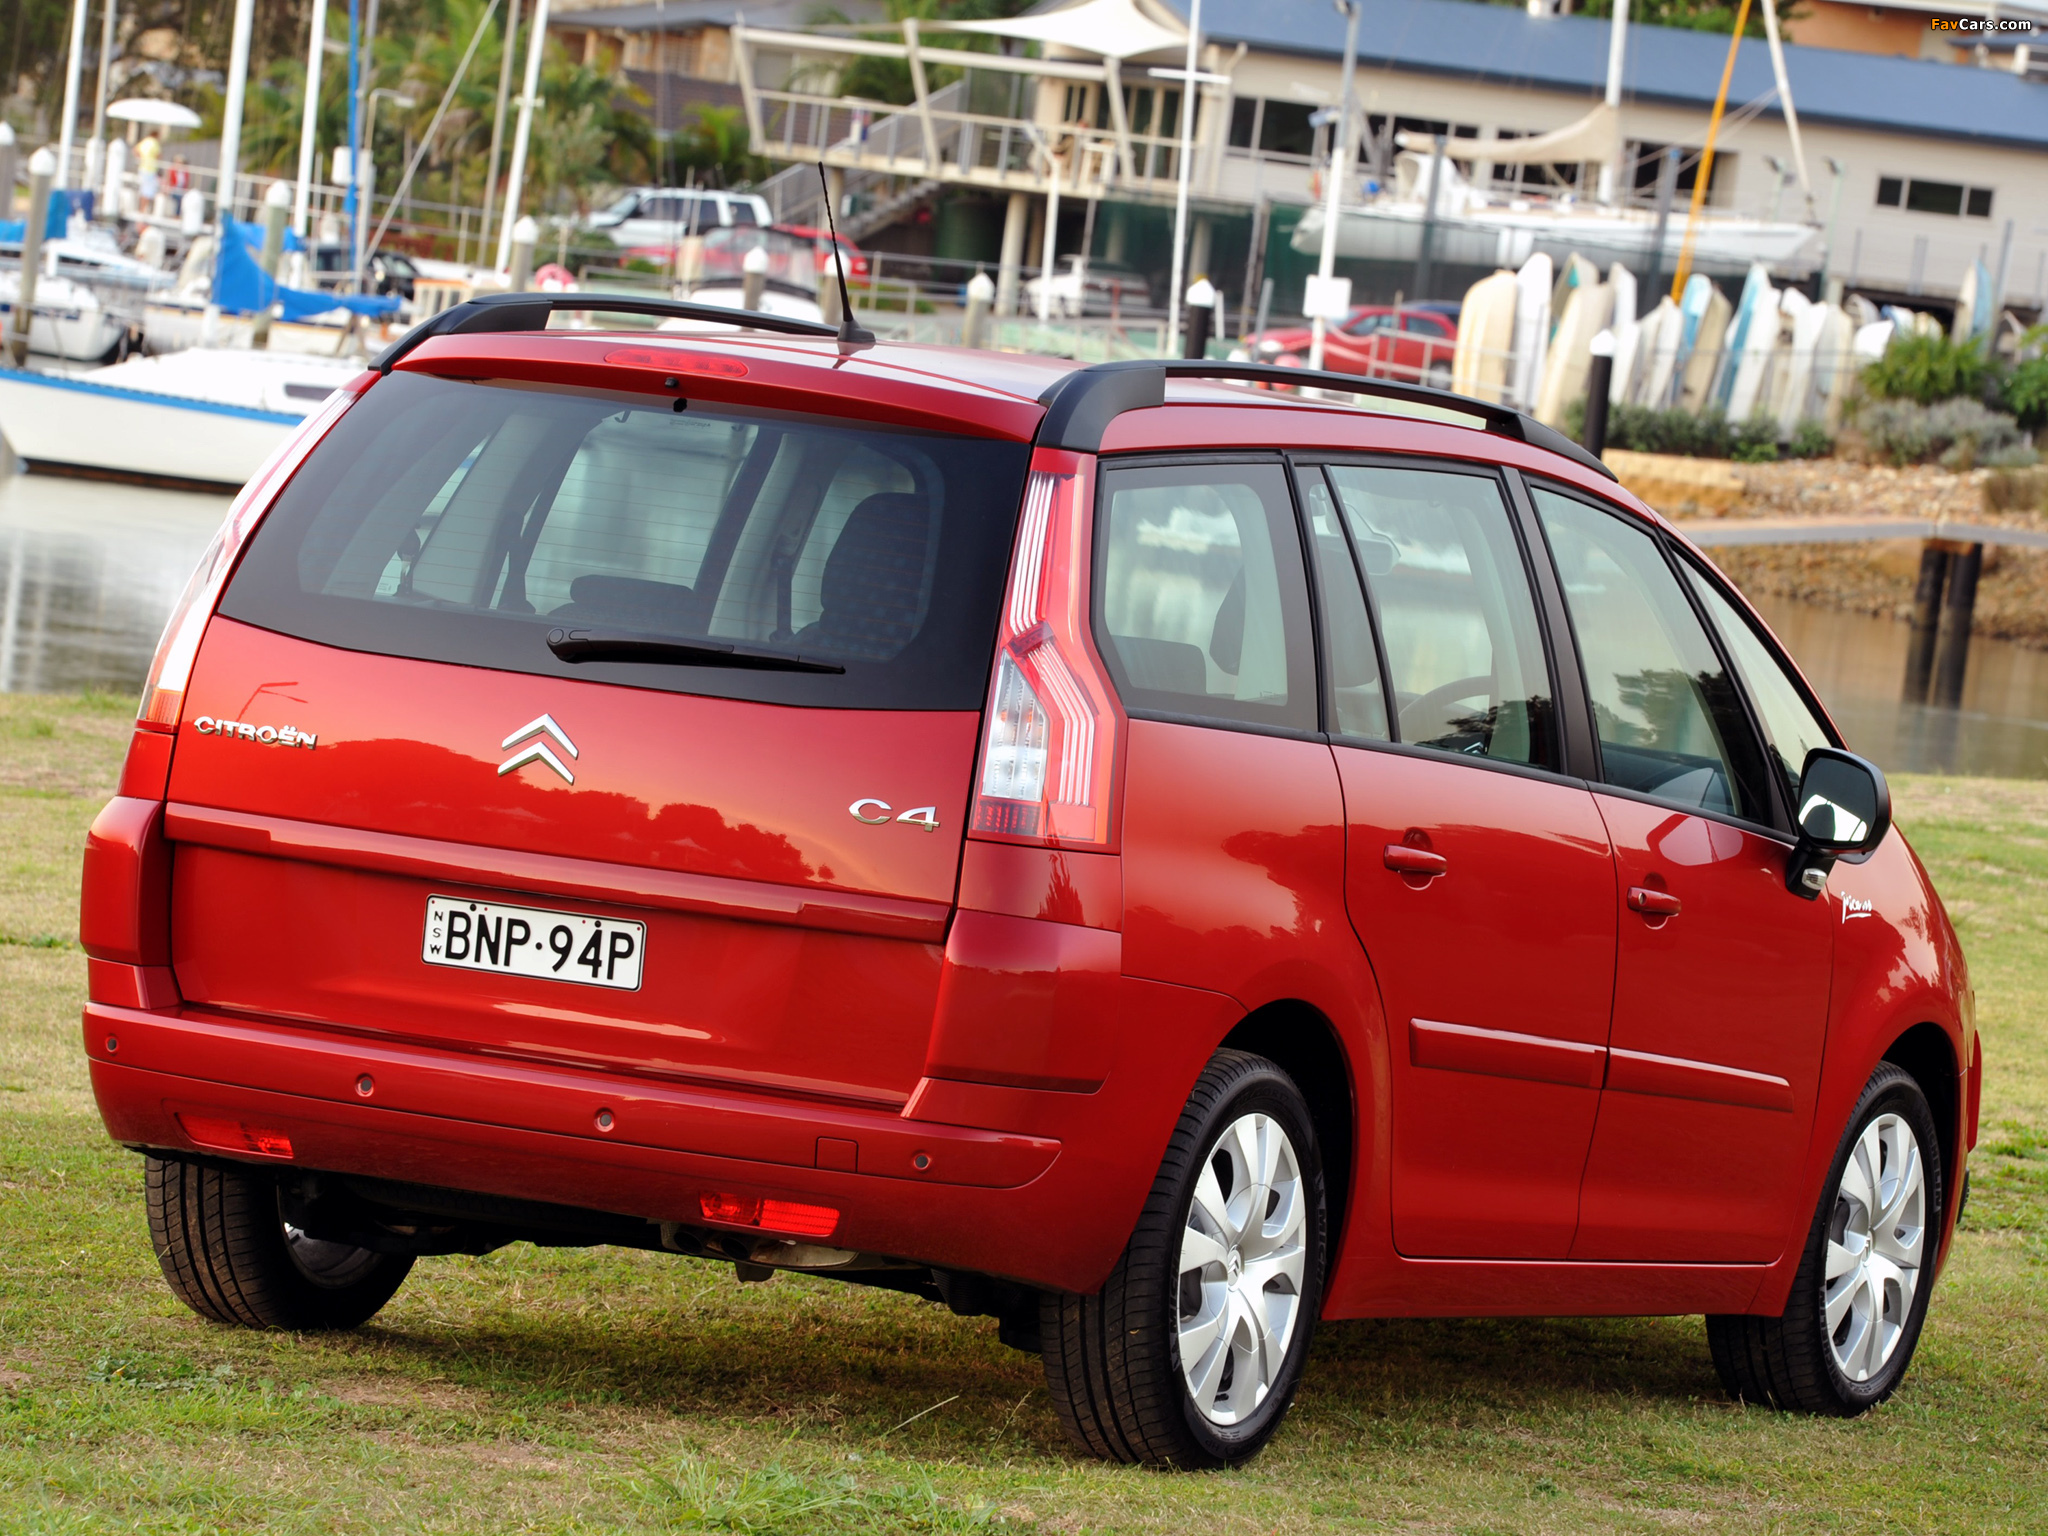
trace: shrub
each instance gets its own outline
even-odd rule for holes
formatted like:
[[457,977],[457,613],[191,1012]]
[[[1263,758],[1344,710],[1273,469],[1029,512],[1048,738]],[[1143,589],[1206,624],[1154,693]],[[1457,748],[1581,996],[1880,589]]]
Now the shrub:
[[1859,411],[1856,423],[1871,449],[1880,457],[1899,465],[1937,460],[1949,469],[1962,471],[1980,464],[2011,468],[2033,464],[2038,456],[2012,416],[1991,410],[1974,399],[1948,399],[1929,406],[1902,399],[1868,401]]
[[[1612,406],[1608,421],[1607,446],[1626,450],[1706,458],[1730,458],[1743,462],[1770,462],[1782,457],[1810,458],[1828,456],[1834,449],[1833,439],[1818,421],[1802,421],[1790,447],[1781,447],[1776,422],[1762,413],[1733,426],[1717,407],[1698,414],[1675,408],[1661,410],[1634,404]],[[1563,430],[1576,441],[1583,440],[1584,399],[1569,405]]]
[[1994,513],[2048,511],[2048,469],[2000,469],[1987,477],[1983,485],[1983,493],[1986,510]]
[[1861,373],[1862,388],[1874,399],[1911,401],[1924,405],[1961,397],[1982,399],[1993,372],[1983,349],[1974,341],[1955,342],[1945,335],[1923,336],[1894,336],[1882,357],[1869,364]]
[[2048,325],[2036,325],[2022,335],[2018,350],[2019,360],[2003,380],[2002,400],[2007,409],[2025,426],[2036,429],[2048,421]]
[[1785,451],[1787,457],[1798,459],[1811,459],[1831,456],[1835,450],[1835,440],[1823,421],[1813,418],[1805,418],[1799,422]]
[[1740,462],[1756,463],[1776,461],[1780,455],[1776,424],[1766,416],[1752,416],[1749,420],[1734,427],[1729,435],[1729,456]]

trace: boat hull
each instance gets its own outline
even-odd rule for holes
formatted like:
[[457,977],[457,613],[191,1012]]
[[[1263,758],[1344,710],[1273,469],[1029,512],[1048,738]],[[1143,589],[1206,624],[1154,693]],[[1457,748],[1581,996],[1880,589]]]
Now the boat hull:
[[[1437,218],[1431,240],[1432,260],[1443,263],[1518,268],[1533,254],[1545,254],[1560,263],[1575,253],[1600,265],[1619,261],[1638,273],[1674,270],[1685,238],[1685,218],[1674,218],[1668,224],[1662,257],[1653,261],[1654,229],[1647,221],[1599,216],[1521,214],[1492,210]],[[1819,233],[1802,225],[1704,220],[1696,237],[1691,267],[1715,276],[1742,276],[1758,260],[1784,275],[1803,276],[1818,268],[1821,250]],[[1337,255],[1353,259],[1413,262],[1421,253],[1422,223],[1419,207],[1396,205],[1343,209],[1338,223]],[[1304,215],[1290,242],[1298,252],[1319,252],[1324,211],[1314,207]]]
[[0,372],[0,430],[13,452],[34,468],[127,476],[233,488],[244,483],[300,420],[301,416],[10,370]]

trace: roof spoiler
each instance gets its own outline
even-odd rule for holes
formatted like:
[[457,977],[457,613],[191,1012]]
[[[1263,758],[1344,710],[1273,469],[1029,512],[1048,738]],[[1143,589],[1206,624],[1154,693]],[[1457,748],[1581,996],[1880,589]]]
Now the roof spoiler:
[[452,306],[410,329],[371,364],[381,374],[388,374],[395,364],[424,341],[442,335],[543,331],[552,315],[559,311],[618,313],[691,320],[808,337],[835,338],[839,330],[830,324],[753,311],[661,298],[593,293],[523,293],[486,294]]
[[1162,405],[1167,378],[1203,379],[1317,388],[1441,408],[1481,419],[1487,431],[1563,456],[1618,483],[1618,477],[1607,465],[1569,437],[1514,408],[1430,387],[1336,372],[1257,363],[1196,360],[1141,360],[1104,363],[1075,370],[1058,379],[1038,398],[1048,408],[1037,437],[1038,446],[1097,453],[1110,423],[1123,412]]

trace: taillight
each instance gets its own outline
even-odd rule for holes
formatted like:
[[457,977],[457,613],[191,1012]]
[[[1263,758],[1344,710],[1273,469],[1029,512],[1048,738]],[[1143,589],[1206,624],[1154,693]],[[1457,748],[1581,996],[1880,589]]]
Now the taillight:
[[700,1209],[705,1220],[726,1225],[761,1228],[800,1236],[823,1237],[830,1236],[837,1224],[839,1214],[836,1209],[806,1203],[726,1193],[705,1193],[700,1195]]
[[174,732],[179,723],[191,670],[205,629],[244,546],[273,500],[319,440],[379,375],[368,370],[332,394],[291,433],[242,488],[203,554],[169,618],[158,643],[138,713],[138,725],[151,729]]
[[224,1116],[206,1115],[180,1111],[176,1118],[189,1139],[199,1146],[225,1151],[281,1159],[293,1159],[294,1149],[288,1135],[282,1131],[253,1125]]
[[1105,847],[1112,843],[1113,778],[1123,717],[1090,636],[1088,581],[1094,458],[1041,448],[1033,457],[999,633],[970,832],[981,836],[1045,844]]

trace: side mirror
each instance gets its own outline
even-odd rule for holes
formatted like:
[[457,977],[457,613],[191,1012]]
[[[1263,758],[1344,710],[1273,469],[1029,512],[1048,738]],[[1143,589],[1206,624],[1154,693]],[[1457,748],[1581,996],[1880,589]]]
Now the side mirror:
[[1798,843],[1788,863],[1787,884],[1792,893],[1814,900],[1825,887],[1829,872],[1838,858],[1870,852],[1880,844],[1891,826],[1891,803],[1888,785],[1880,768],[1859,756],[1833,748],[1815,748],[1807,756],[1797,793]]

